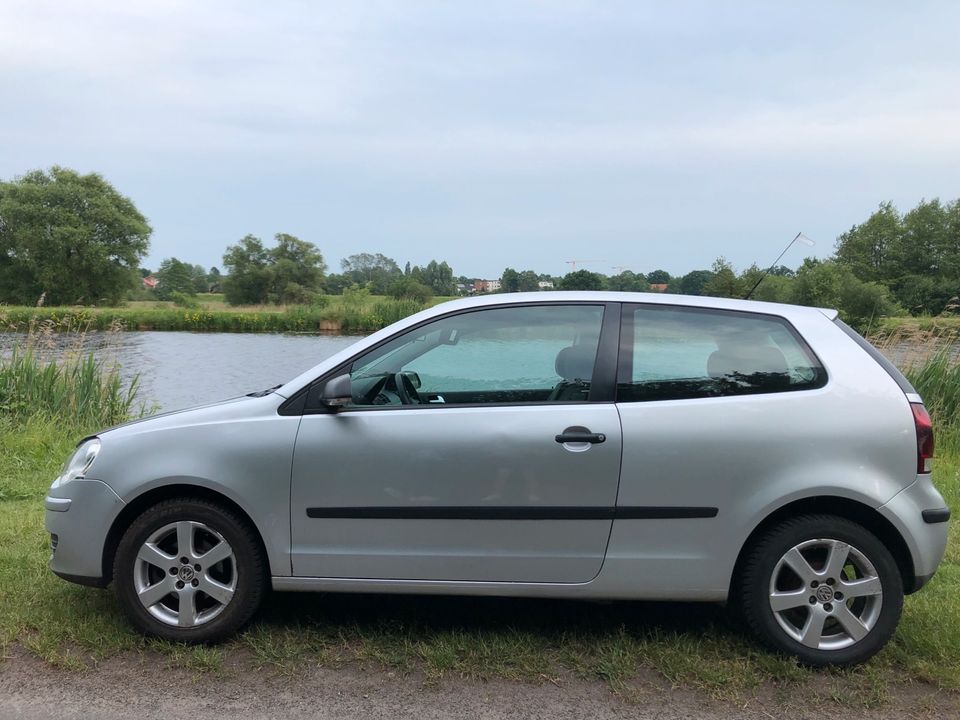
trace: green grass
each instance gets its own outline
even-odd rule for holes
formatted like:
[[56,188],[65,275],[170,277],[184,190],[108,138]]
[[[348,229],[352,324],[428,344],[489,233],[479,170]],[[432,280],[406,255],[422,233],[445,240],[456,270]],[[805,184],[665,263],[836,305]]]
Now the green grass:
[[360,333],[372,332],[425,308],[452,299],[445,297],[432,298],[426,305],[413,301],[355,292],[339,296],[322,296],[315,305],[269,306],[228,306],[219,295],[199,295],[197,308],[178,308],[171,302],[136,301],[118,308],[0,306],[0,331],[26,332],[43,324],[55,331],[127,330],[230,332],[323,332]]
[[[953,533],[943,565],[928,587],[907,599],[901,625],[889,646],[863,668],[813,671],[763,649],[729,621],[719,605],[624,602],[605,604],[532,599],[277,594],[270,596],[254,625],[222,646],[196,648],[143,638],[129,627],[110,592],[76,586],[57,579],[47,570],[48,538],[43,527],[42,497],[78,438],[116,418],[117,390],[109,381],[95,385],[69,366],[62,368],[60,391],[67,398],[53,398],[51,408],[75,407],[84,394],[88,411],[85,416],[0,411],[0,628],[0,659],[26,650],[56,667],[78,671],[95,667],[100,660],[125,654],[151,654],[168,666],[215,674],[262,669],[279,674],[296,673],[308,667],[350,664],[423,675],[429,683],[461,678],[553,682],[572,676],[598,680],[626,698],[639,697],[650,684],[691,688],[715,698],[741,702],[771,688],[782,703],[811,702],[858,707],[882,705],[904,684],[922,682],[951,693],[960,690],[960,539]],[[949,442],[935,462],[935,481],[952,507],[960,507],[960,452]],[[924,365],[909,372],[928,395],[946,391],[942,384],[960,382],[954,366],[936,372]],[[938,427],[945,436],[952,434],[956,400],[932,401]]]

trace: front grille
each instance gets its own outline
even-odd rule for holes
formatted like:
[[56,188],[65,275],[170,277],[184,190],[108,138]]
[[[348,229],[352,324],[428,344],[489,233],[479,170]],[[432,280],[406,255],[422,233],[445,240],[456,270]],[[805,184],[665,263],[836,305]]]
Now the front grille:
[[57,548],[58,544],[58,535],[54,533],[51,533],[50,538],[50,542],[51,552],[55,552]]

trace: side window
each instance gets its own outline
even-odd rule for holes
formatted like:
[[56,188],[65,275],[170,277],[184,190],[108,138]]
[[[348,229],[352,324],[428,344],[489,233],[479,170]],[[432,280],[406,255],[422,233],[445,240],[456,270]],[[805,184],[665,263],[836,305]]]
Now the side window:
[[729,311],[663,306],[635,306],[625,308],[618,375],[617,402],[633,402],[793,391],[821,387],[826,381],[826,372],[807,346],[786,321],[772,316]]
[[590,305],[546,305],[540,306],[483,309],[444,318],[411,331],[360,357],[350,367],[354,406],[486,403],[583,402],[588,400],[602,321],[603,307]]

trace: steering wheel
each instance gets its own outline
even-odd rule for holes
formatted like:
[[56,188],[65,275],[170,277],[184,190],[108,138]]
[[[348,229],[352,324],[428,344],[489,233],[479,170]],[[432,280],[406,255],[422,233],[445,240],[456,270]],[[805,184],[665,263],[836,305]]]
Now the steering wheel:
[[404,405],[418,404],[422,404],[422,401],[416,390],[410,377],[403,372],[397,372],[394,376],[394,383],[397,394]]

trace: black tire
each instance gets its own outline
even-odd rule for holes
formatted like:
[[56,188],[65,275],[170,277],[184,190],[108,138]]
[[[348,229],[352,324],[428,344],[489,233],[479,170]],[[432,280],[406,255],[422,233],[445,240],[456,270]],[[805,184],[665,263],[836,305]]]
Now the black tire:
[[[902,611],[904,595],[902,578],[895,560],[883,543],[867,529],[842,517],[827,515],[806,515],[785,521],[760,536],[747,551],[740,568],[740,575],[729,600],[731,606],[755,635],[776,650],[796,657],[804,664],[811,666],[844,666],[862,663],[882,649],[894,633]],[[782,627],[771,605],[771,579],[778,564],[792,548],[820,539],[840,541],[852,547],[873,566],[881,587],[879,609],[872,613],[872,626],[861,639],[856,640],[849,634],[843,639],[845,630],[835,617],[840,603],[809,600],[817,597],[812,582],[806,600],[829,614],[824,630],[840,633],[837,647],[832,649],[814,648],[800,642]],[[780,613],[781,620],[790,623],[789,617],[800,618],[814,610],[798,608]],[[845,598],[844,605],[864,613],[864,604],[878,600]],[[780,569],[777,578],[789,577],[792,570]],[[797,588],[806,588],[797,575]],[[849,646],[839,647],[842,642],[851,642]]]
[[[248,623],[259,607],[268,587],[267,566],[259,536],[246,520],[227,508],[203,499],[185,497],[161,501],[142,513],[129,527],[121,538],[114,560],[114,591],[122,607],[134,625],[145,634],[177,642],[196,643],[215,643],[228,637]],[[226,603],[218,603],[197,591],[197,607],[205,602],[220,610],[211,619],[190,627],[181,627],[159,619],[140,601],[136,585],[138,573],[146,572],[138,559],[139,552],[149,538],[171,524],[185,522],[202,523],[201,535],[208,529],[220,535],[232,551],[231,557],[215,567],[218,572],[227,572],[233,583],[233,594]],[[179,607],[179,597],[174,593],[152,607],[166,613],[167,604]],[[181,579],[172,572],[178,567],[179,558],[169,570],[172,582]],[[199,584],[201,576],[198,571],[193,584]]]

